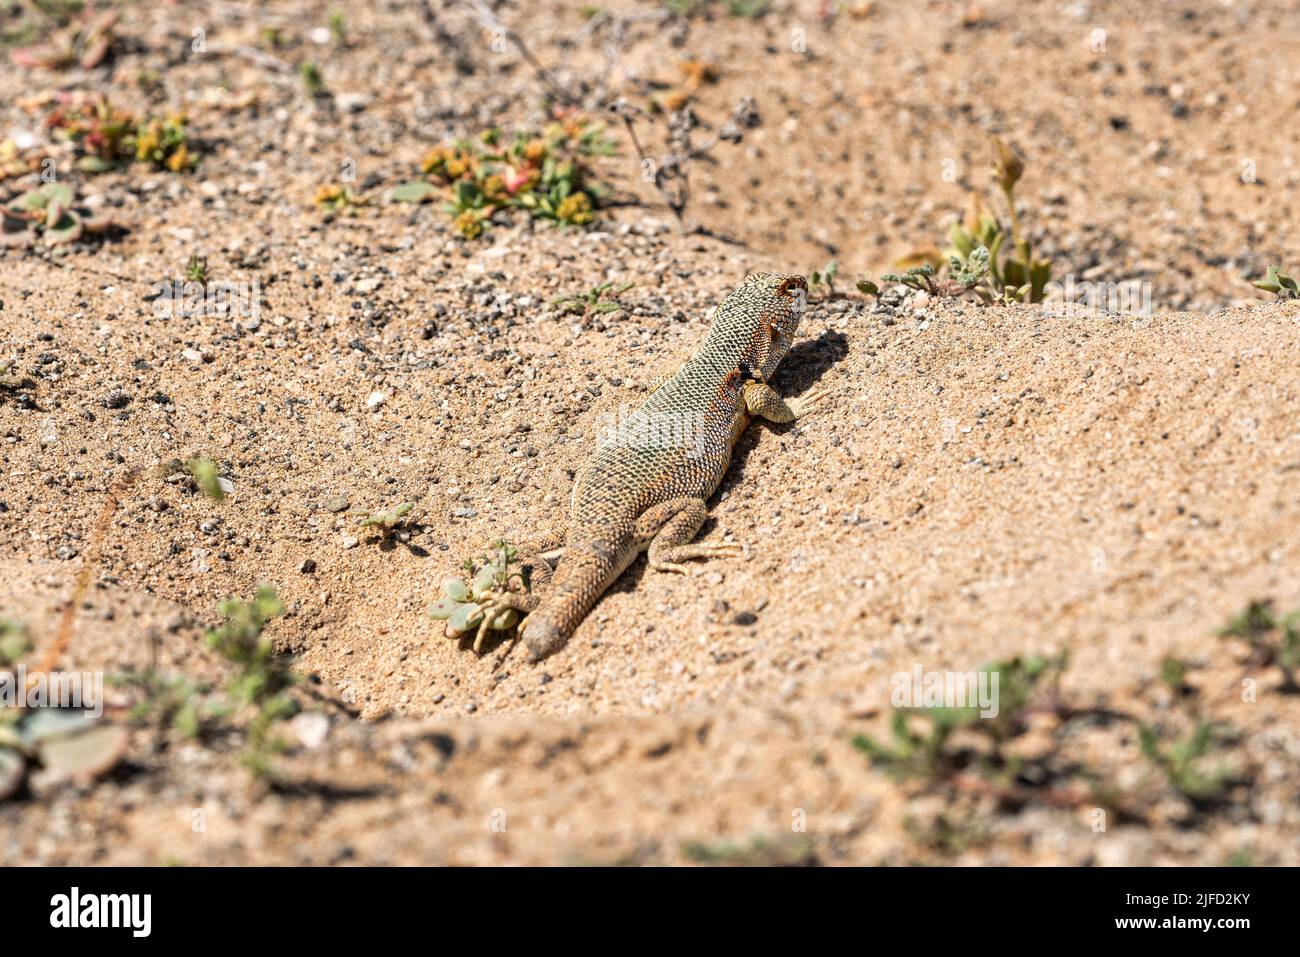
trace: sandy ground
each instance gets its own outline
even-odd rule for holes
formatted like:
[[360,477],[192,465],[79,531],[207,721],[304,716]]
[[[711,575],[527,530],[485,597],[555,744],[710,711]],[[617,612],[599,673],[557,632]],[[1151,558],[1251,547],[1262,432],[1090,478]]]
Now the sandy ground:
[[[666,30],[628,44],[626,75],[674,80],[677,60],[714,62],[719,80],[699,93],[700,113],[719,121],[742,92],[756,97],[763,124],[694,169],[691,217],[714,235],[680,235],[624,149],[606,175],[642,203],[614,210],[586,233],[516,222],[466,243],[439,209],[378,203],[443,136],[534,120],[540,87],[515,54],[474,52],[462,74],[405,4],[348,10],[349,46],[324,49],[305,34],[326,21],[325,5],[126,7],[128,46],[95,71],[0,70],[7,127],[35,127],[18,100],[39,87],[121,90],[125,102],[147,102],[125,80],[146,63],[164,71],[159,103],[188,106],[210,151],[194,175],[129,170],[83,180],[130,230],[107,244],[0,256],[0,350],[33,384],[0,407],[0,614],[28,622],[39,653],[52,639],[112,485],[140,468],[112,517],[64,666],[113,672],[151,667],[219,684],[225,668],[201,642],[219,600],[271,582],[290,608],[267,632],[310,683],[302,705],[332,722],[322,744],[293,742],[271,787],[238,765],[239,726],[194,742],[155,727],[135,727],[128,759],[105,781],[33,790],[0,805],[0,863],[408,863],[1298,863],[1300,700],[1214,633],[1253,598],[1300,606],[1296,543],[1300,520],[1300,304],[1273,303],[1245,280],[1294,251],[1296,163],[1295,62],[1278,38],[1300,27],[1296,5],[922,5],[817,19],[817,4],[779,4],[763,19],[698,18],[676,48]],[[572,470],[600,428],[702,339],[709,310],[751,270],[806,271],[838,257],[842,286],[941,236],[972,187],[987,191],[987,131],[998,130],[1026,154],[1023,221],[1061,277],[1150,283],[1154,315],[1065,314],[1058,304],[1000,307],[914,297],[819,296],[774,384],[784,395],[829,386],[833,408],[790,427],[751,427],[700,536],[744,542],[746,558],[702,563],[689,579],[631,568],[556,657],[534,666],[502,644],[480,658],[426,617],[442,578],[495,538],[526,539],[562,525]],[[891,777],[851,745],[855,735],[887,736],[892,675],[913,669],[969,671],[998,660],[1069,651],[1062,692],[1080,707],[1120,709],[1180,736],[1199,716],[1232,725],[1239,735],[1219,752],[1237,781],[1214,808],[1194,806],[1154,778],[1128,722],[1084,727],[1066,750],[1127,795],[1105,831],[1095,828],[1097,800],[1008,802]],[[260,284],[258,318],[159,316],[149,297],[198,251],[219,280]],[[184,55],[191,19],[215,44],[251,43],[268,23],[292,36],[285,61],[317,58],[333,101],[306,98],[298,80],[229,55]],[[542,56],[580,72],[600,57],[556,42],[582,25],[573,5],[502,8]],[[377,201],[356,218],[324,221],[310,197],[351,156]],[[198,455],[216,459],[235,491],[219,504],[152,473],[158,462]],[[550,303],[606,280],[631,283],[619,312],[580,321]],[[360,509],[415,503],[408,542],[371,539],[339,505]],[[1158,678],[1169,655],[1188,663],[1191,703],[1173,697]],[[207,105],[214,89],[257,92],[258,104],[232,113]],[[442,20],[467,45],[482,39],[451,11]],[[1257,699],[1242,701],[1242,676],[1258,681]],[[801,29],[808,53],[786,52]]]

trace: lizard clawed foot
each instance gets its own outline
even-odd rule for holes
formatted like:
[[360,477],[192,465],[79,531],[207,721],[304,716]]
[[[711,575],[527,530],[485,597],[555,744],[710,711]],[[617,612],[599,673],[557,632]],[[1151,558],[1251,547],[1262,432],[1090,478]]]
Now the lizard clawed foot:
[[787,404],[797,419],[819,409],[832,395],[833,390],[829,388],[817,388],[800,397],[790,400]]
[[476,653],[480,652],[493,624],[499,620],[504,614],[512,610],[518,612],[522,618],[537,607],[539,600],[536,596],[520,594],[515,592],[505,592],[503,593],[490,593],[485,601],[481,602],[482,619],[477,628],[473,649]]
[[654,571],[688,574],[691,568],[683,562],[693,559],[722,558],[733,558],[744,557],[745,549],[742,544],[721,542],[703,542],[673,547],[666,550],[662,556],[657,555],[649,559],[649,568]]

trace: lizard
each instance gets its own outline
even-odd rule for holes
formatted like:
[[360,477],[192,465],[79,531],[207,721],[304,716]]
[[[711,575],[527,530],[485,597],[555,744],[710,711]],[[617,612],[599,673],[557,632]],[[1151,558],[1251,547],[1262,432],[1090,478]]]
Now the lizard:
[[708,515],[706,502],[723,480],[739,437],[754,417],[787,424],[813,411],[829,397],[829,389],[814,389],[788,402],[767,384],[791,346],[807,304],[808,284],[801,276],[756,273],[748,276],[718,307],[702,344],[687,360],[652,384],[644,403],[600,440],[591,456],[575,473],[567,532],[561,548],[533,548],[548,563],[559,557],[558,566],[544,577],[548,587],[542,595],[505,591],[489,598],[483,614],[487,620],[512,607],[524,616],[520,632],[533,662],[559,651],[577,626],[619,576],[645,550],[651,571],[684,574],[689,560],[744,555],[739,543],[692,542]]

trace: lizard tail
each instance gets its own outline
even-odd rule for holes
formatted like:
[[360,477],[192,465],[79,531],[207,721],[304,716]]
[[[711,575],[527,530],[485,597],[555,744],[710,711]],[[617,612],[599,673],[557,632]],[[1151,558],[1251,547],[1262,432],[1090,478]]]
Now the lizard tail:
[[537,608],[528,615],[522,626],[522,636],[533,661],[541,660],[561,649],[573,631],[604,593],[636,555],[629,542],[611,542],[607,540],[595,540],[567,546],[550,586],[541,599]]

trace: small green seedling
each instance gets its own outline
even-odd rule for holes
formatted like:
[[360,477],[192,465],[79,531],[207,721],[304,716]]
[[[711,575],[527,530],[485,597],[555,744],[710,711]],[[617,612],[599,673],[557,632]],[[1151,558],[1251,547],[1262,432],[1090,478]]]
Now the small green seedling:
[[1296,672],[1300,667],[1300,608],[1279,619],[1271,600],[1252,602],[1219,632],[1220,637],[1232,637],[1245,641],[1251,650],[1251,664],[1257,667],[1278,666],[1283,678],[1283,690],[1294,693],[1300,690],[1300,685],[1296,680]]
[[268,621],[285,610],[273,588],[263,586],[249,603],[227,598],[217,608],[225,620],[219,627],[207,632],[206,644],[234,666],[234,673],[227,686],[228,694],[236,704],[255,708],[249,726],[244,761],[252,772],[261,778],[272,773],[270,758],[272,753],[282,748],[281,742],[270,734],[274,724],[295,714],[296,706],[288,691],[297,681],[285,659],[275,654],[272,644],[262,633]]
[[1015,151],[1001,140],[994,138],[993,177],[1006,202],[1010,223],[1009,235],[995,215],[987,211],[978,194],[972,193],[967,215],[951,226],[948,232],[949,247],[942,253],[930,246],[907,258],[909,262],[919,261],[935,270],[947,267],[949,284],[929,282],[914,268],[903,274],[911,278],[884,277],[938,295],[958,295],[972,289],[985,304],[1033,303],[1042,302],[1052,273],[1051,262],[1034,258],[1030,242],[1021,232],[1014,190],[1024,171],[1024,163]]
[[552,304],[558,306],[562,313],[586,317],[615,312],[626,307],[619,301],[619,296],[635,284],[631,282],[618,284],[607,282],[592,287],[584,294],[577,296],[562,297],[552,300]]
[[305,61],[299,68],[300,77],[308,94],[313,97],[319,96],[324,90],[324,79],[317,65],[310,61]]
[[1166,748],[1161,747],[1158,732],[1152,726],[1140,725],[1138,730],[1140,747],[1144,756],[1162,771],[1171,785],[1195,805],[1200,806],[1210,803],[1221,797],[1230,776],[1229,770],[1221,767],[1207,772],[1199,768],[1199,760],[1210,751],[1220,730],[1214,723],[1201,721],[1185,740],[1176,742]]
[[830,260],[820,271],[814,270],[808,276],[810,293],[815,293],[824,290],[827,297],[834,296],[834,282],[838,272],[838,261]]
[[[900,779],[917,778],[946,781],[972,765],[981,776],[1003,785],[1018,776],[1024,761],[1004,751],[1004,745],[1025,732],[1025,710],[1038,697],[1054,702],[1058,694],[1057,683],[1068,662],[1065,654],[1055,657],[1018,657],[983,668],[988,687],[997,687],[998,715],[984,718],[979,707],[931,707],[895,709],[891,721],[892,744],[881,744],[862,734],[853,740],[855,747],[867,754],[875,765],[881,766]],[[956,744],[952,736],[961,730],[985,737],[985,745],[980,751]],[[929,723],[924,732],[914,729],[913,718]],[[1051,775],[1044,758],[1039,777],[1045,779]]]
[[932,295],[938,295],[938,288],[934,278],[935,270],[932,264],[926,263],[913,267],[900,274],[889,273],[881,275],[882,281],[891,282],[896,282],[913,289],[926,292]]
[[969,257],[963,260],[955,256],[949,258],[947,275],[937,279],[934,265],[928,262],[913,267],[901,274],[886,274],[881,277],[883,281],[896,282],[938,298],[955,297],[972,290],[987,304],[994,301],[994,293],[983,284],[989,275],[990,251],[982,246],[972,251]]
[[345,17],[341,10],[334,9],[328,14],[327,24],[335,44],[341,47],[348,46],[348,35]]
[[502,540],[494,544],[490,555],[465,560],[465,577],[450,577],[443,580],[443,596],[431,609],[431,618],[446,621],[446,636],[458,638],[476,631],[474,650],[479,652],[490,630],[511,634],[517,629],[522,617],[517,609],[507,608],[485,616],[485,611],[490,611],[492,601],[513,590],[527,592],[529,586],[520,568],[517,549]]
[[319,188],[314,198],[314,203],[317,208],[328,214],[351,216],[357,215],[357,208],[365,203],[364,199],[359,196],[346,186],[332,185],[326,185]]
[[1187,682],[1188,664],[1175,656],[1167,656],[1161,661],[1160,672],[1160,680],[1168,689],[1176,695],[1186,695],[1196,690]]
[[1281,300],[1288,300],[1300,298],[1300,286],[1295,279],[1288,275],[1280,272],[1279,267],[1270,264],[1265,278],[1253,282],[1254,286],[1263,290],[1272,292]]
[[166,675],[151,668],[143,673],[125,673],[111,677],[111,682],[117,686],[133,689],[141,693],[141,699],[131,709],[130,720],[138,724],[152,724],[162,727],[170,727],[189,738],[199,738],[206,718],[219,709],[205,708],[201,697],[209,688],[180,675]]
[[185,277],[187,281],[206,286],[209,281],[207,259],[196,254],[191,254],[185,270]]
[[413,503],[403,503],[390,510],[382,512],[371,512],[356,510],[348,513],[358,517],[358,524],[362,527],[377,529],[383,537],[390,538],[405,526],[407,516],[413,509]]

